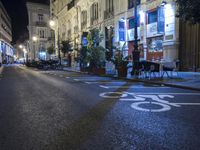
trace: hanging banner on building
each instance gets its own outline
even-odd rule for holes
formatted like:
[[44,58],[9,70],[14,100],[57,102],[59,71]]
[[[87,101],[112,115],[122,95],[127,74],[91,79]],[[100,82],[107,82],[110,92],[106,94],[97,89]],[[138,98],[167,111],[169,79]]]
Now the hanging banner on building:
[[82,36],[82,40],[81,43],[82,41],[82,46],[87,46],[88,43],[87,38],[88,32],[83,32]]
[[125,22],[123,21],[119,21],[119,41],[125,41]]
[[[135,40],[135,36],[134,38],[135,34],[134,36],[135,32],[134,31],[136,30],[133,29],[129,29],[128,32],[128,41],[132,41]],[[140,39],[140,27],[137,28],[138,34],[138,39]]]
[[151,37],[159,35],[158,34],[158,33],[157,29],[158,31],[157,22],[149,24],[147,26],[147,37]]
[[157,28],[158,31],[158,34],[163,34],[165,30],[165,17],[164,8],[165,7],[161,6],[157,8],[158,19],[157,24],[158,22],[157,26],[158,30]]

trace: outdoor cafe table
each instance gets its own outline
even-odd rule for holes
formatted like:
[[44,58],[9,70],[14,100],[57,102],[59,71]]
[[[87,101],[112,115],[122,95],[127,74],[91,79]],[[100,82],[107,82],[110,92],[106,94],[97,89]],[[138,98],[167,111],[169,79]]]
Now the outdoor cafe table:
[[171,73],[171,77],[172,75],[172,73],[173,69],[177,66],[175,66],[175,62],[169,61],[155,61],[153,62],[159,64],[159,67],[160,77],[164,78],[163,77],[166,72],[168,78],[169,77],[170,77],[168,73],[169,70]]

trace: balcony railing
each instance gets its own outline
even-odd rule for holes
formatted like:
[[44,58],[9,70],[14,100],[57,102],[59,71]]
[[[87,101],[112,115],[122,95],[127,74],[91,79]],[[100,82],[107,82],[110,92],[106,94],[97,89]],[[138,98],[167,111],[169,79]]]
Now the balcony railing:
[[56,37],[48,37],[48,41],[53,41],[55,38]]
[[114,17],[114,9],[113,11],[107,10],[105,11],[104,12],[104,19],[109,19],[113,17]]
[[46,27],[47,25],[47,23],[45,22],[38,21],[34,24],[37,26]]

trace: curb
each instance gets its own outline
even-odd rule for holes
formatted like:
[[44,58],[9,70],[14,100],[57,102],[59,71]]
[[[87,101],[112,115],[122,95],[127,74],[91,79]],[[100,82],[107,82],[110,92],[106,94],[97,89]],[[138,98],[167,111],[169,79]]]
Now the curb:
[[[163,86],[178,88],[183,89],[196,91],[200,91],[200,88],[198,88],[186,86],[174,84],[161,82],[150,81],[146,81],[145,79],[145,81],[140,79],[129,79],[121,77],[115,77],[108,75],[99,75],[97,76],[108,77],[116,79],[122,79],[127,81],[138,82],[146,83],[151,84]],[[88,72],[84,72],[73,70],[66,70],[68,69],[64,70],[63,68],[64,71],[75,72],[83,74],[97,75],[98,74],[93,74]]]
[[0,68],[0,78],[3,77],[2,73],[4,68],[2,65]]

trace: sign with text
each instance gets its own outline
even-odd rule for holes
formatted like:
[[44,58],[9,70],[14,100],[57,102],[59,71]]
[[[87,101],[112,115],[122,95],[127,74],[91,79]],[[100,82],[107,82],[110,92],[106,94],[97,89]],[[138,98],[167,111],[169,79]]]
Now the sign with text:
[[157,22],[149,24],[147,26],[147,37],[151,37],[160,35],[162,35],[158,33],[158,26]]
[[[134,30],[135,32],[134,28],[133,29],[129,29],[128,32],[128,41],[132,41],[135,40],[134,34],[135,34]],[[138,39],[140,39],[140,27],[137,28],[138,34]]]

